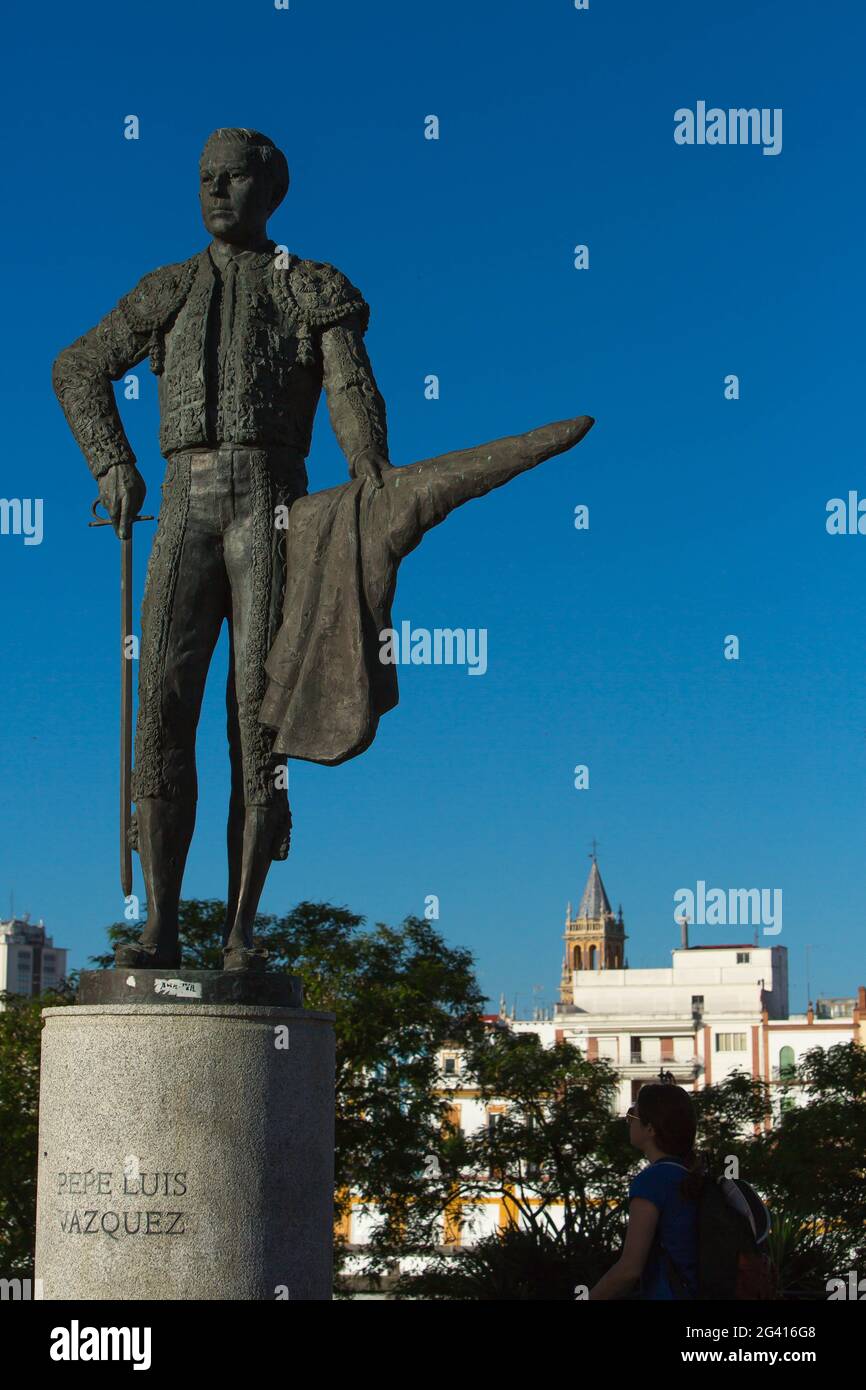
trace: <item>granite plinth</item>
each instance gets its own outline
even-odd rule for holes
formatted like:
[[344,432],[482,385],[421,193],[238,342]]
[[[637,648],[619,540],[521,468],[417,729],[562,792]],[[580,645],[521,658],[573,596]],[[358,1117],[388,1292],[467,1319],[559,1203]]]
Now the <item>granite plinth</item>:
[[328,1013],[258,1005],[150,1001],[44,1010],[39,1138],[36,1270],[46,1300],[329,1300],[332,1296],[334,1108],[334,1016]]

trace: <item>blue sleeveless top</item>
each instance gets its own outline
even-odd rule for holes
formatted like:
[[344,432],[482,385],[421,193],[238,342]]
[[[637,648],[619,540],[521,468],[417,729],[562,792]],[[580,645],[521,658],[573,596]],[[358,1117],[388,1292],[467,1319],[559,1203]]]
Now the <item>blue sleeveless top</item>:
[[632,1180],[629,1187],[629,1200],[637,1196],[651,1202],[660,1210],[656,1235],[641,1277],[640,1297],[644,1300],[673,1300],[676,1296],[668,1278],[667,1263],[659,1247],[659,1238],[669,1253],[681,1277],[685,1282],[692,1297],[696,1296],[698,1283],[697,1201],[682,1197],[678,1189],[688,1169],[675,1159],[659,1158],[640,1171]]

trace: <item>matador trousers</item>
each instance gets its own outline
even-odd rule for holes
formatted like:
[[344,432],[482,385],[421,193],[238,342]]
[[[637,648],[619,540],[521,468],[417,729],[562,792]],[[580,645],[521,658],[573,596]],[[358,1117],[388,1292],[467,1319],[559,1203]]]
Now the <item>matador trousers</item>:
[[285,582],[285,530],[278,527],[278,510],[308,490],[304,459],[291,450],[226,447],[173,454],[168,461],[156,534],[149,561],[142,611],[133,799],[152,798],[191,802],[197,799],[195,740],[207,672],[223,622],[229,624],[230,644],[227,708],[233,806],[270,806],[276,799],[285,805],[285,830],[274,857],[287,855],[290,819],[284,780],[279,778],[271,751],[273,733],[257,721],[266,684],[265,661],[281,622]]

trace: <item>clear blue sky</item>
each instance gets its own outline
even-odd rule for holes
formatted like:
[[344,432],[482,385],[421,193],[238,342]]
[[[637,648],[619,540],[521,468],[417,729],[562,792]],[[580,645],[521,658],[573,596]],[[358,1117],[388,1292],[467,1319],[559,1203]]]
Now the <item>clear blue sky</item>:
[[[480,679],[459,668],[400,668],[401,701],[366,754],[338,769],[291,765],[295,839],[289,862],[273,867],[262,907],[279,912],[303,897],[345,903],[374,920],[398,921],[438,894],[444,935],[474,951],[483,988],[526,1009],[557,994],[565,900],[580,897],[592,835],[610,897],[625,908],[631,966],[669,964],[674,891],[696,884],[783,889],[783,943],[791,953],[793,1006],[805,1006],[805,946],[812,944],[812,993],[852,994],[865,977],[862,892],[866,790],[866,537],[826,534],[826,501],[866,486],[863,453],[864,10],[850,3],[758,0],[716,7],[595,0],[581,13],[567,0],[441,0],[433,6],[335,0],[192,4],[15,6],[4,25],[10,56],[1,93],[6,185],[3,496],[44,498],[44,543],[0,535],[3,671],[0,686],[0,906],[41,916],[80,966],[123,910],[116,868],[117,546],[109,532],[87,529],[93,484],[50,390],[51,359],[151,269],[202,248],[195,167],[205,136],[219,124],[262,128],[287,151],[293,185],[270,230],[297,253],[339,265],[373,304],[368,346],[389,411],[392,458],[398,464],[587,411],[599,424],[579,449],[449,518],[402,567],[394,616],[420,626],[487,627],[490,670]],[[213,671],[199,733],[201,802],[185,894],[225,895],[224,647]],[[783,108],[783,150],[675,145],[673,111],[697,104]],[[142,398],[122,410],[154,503],[160,495],[154,379],[142,365]],[[311,487],[335,485],[346,473],[322,406],[309,465]],[[705,926],[692,939],[708,943],[743,935]],[[572,269],[574,244],[590,245],[590,270]],[[574,764],[590,765],[590,790],[572,788]],[[590,531],[573,529],[575,504],[590,505]],[[741,638],[740,661],[722,659],[727,633]],[[440,375],[441,399],[424,400],[426,374]],[[740,400],[723,399],[727,373],[739,374]],[[122,138],[127,114],[140,117],[141,139]],[[439,142],[422,138],[428,114],[441,119]],[[147,549],[138,544],[138,602]]]

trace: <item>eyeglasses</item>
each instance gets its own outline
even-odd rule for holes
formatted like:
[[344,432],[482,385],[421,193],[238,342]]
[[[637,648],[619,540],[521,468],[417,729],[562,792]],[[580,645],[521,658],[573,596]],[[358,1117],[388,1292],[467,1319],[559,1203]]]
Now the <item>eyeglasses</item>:
[[623,1118],[628,1122],[634,1119],[638,1119],[639,1117],[635,1107],[630,1107]]

